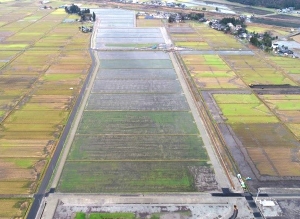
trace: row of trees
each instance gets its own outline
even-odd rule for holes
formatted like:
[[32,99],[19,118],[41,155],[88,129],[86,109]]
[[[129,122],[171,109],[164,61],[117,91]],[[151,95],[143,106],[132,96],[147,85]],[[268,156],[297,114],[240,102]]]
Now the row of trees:
[[91,20],[95,21],[96,19],[96,15],[93,11],[92,15],[90,12],[90,9],[80,9],[77,5],[73,4],[71,6],[67,6],[65,7],[65,11],[70,14],[77,14],[81,17],[81,21],[90,20]]
[[243,26],[241,27],[246,27],[245,23],[245,19],[243,18],[227,17],[229,18],[225,18],[221,19],[219,23],[225,25],[227,25],[229,23],[233,24],[234,26],[239,25]]
[[169,17],[168,22],[171,23],[176,21],[177,20],[183,21],[184,20],[195,20],[199,21],[199,20],[204,18],[204,13],[193,13],[187,14],[180,13],[176,14],[171,14]]
[[227,0],[233,2],[237,2],[243,4],[254,6],[262,6],[270,8],[280,8],[295,7],[295,9],[300,9],[300,0]]
[[250,39],[250,43],[255,46],[259,48],[261,48],[268,52],[268,51],[272,50],[272,40],[274,39],[269,33],[265,32],[262,36],[257,33],[254,32],[251,38]]

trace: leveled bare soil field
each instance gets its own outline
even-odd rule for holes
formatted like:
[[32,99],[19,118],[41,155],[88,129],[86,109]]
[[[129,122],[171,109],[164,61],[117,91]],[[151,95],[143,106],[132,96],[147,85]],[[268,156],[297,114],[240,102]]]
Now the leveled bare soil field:
[[108,110],[131,111],[140,111],[138,110],[147,111],[189,111],[189,107],[186,100],[184,96],[177,93],[178,94],[90,94],[89,101],[86,107],[86,110],[96,110],[101,111]]
[[172,62],[168,59],[161,59],[163,60],[155,59],[150,59],[146,60],[140,59],[128,59],[130,60],[122,59],[111,59],[109,60],[101,60],[100,62],[101,68],[106,69],[142,69],[144,68],[149,69],[151,66],[151,69],[172,69],[173,67]]
[[[166,59],[164,60],[170,61],[170,57],[169,54],[164,52],[158,51],[153,52],[143,51],[135,52],[137,51],[129,51],[123,52],[125,51],[120,51],[116,52],[115,51],[111,52],[99,52],[99,58],[102,60],[115,60],[113,59],[120,60],[133,60],[143,62],[147,62],[147,64],[151,64],[149,62],[156,60],[156,59],[161,60]],[[106,68],[103,66],[101,66],[101,68]],[[125,68],[123,67],[123,65],[121,69]]]
[[263,15],[272,14],[273,12],[274,11],[269,11],[255,8],[251,7],[236,7],[233,9],[239,12],[245,12],[258,15]]
[[299,27],[300,21],[295,19],[290,20],[285,17],[280,18],[274,17],[269,18],[267,17],[261,18],[255,17],[250,20],[253,21],[251,22],[264,24],[278,26],[284,27],[297,28]]
[[131,80],[125,83],[124,82],[123,80],[96,80],[93,87],[92,93],[146,93],[182,93],[182,90],[178,81],[174,80],[153,80],[149,81],[145,80]]
[[156,80],[174,80],[176,79],[176,75],[174,69],[100,69],[96,77],[97,79],[108,80],[124,79],[139,80],[147,80],[151,79]]

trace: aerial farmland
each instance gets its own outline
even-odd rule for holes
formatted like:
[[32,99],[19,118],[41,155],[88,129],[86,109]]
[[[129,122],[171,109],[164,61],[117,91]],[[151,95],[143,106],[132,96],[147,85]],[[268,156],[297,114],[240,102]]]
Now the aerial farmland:
[[[101,51],[97,54],[100,60],[100,67],[97,73],[68,156],[57,188],[59,192],[72,193],[143,192],[184,192],[214,190],[218,189],[216,182],[202,182],[203,186],[194,183],[197,177],[196,172],[214,175],[200,134],[194,122],[193,117],[170,58],[169,54],[161,51],[131,51],[131,47],[164,41],[160,28],[134,28],[134,20],[128,19],[126,23],[118,19],[103,15],[102,12],[114,13],[106,10],[99,12],[101,19],[96,37],[96,48],[109,48],[114,51]],[[133,12],[117,11],[119,18],[134,17]],[[132,26],[132,28],[128,28],[125,35],[119,25]]]
[[[93,25],[94,33],[82,33],[78,28],[77,15],[66,13],[60,2],[51,3],[53,7],[48,9],[40,8],[39,3],[6,1],[1,3],[0,16],[0,218],[60,218],[95,218],[99,217],[128,218],[162,218],[170,216],[188,218],[228,218],[235,214],[238,207],[240,217],[247,218],[263,214],[251,197],[263,190],[269,194],[276,194],[278,187],[290,195],[285,189],[294,188],[297,195],[300,179],[299,151],[300,127],[299,60],[265,53],[230,35],[212,29],[205,23],[190,21],[172,24],[163,19],[139,19],[134,11],[118,9],[99,9],[90,4],[82,7],[91,7],[97,16],[97,21],[83,25]],[[288,29],[252,24],[248,28],[257,31],[271,30],[277,34],[285,37],[288,33]],[[269,10],[238,6],[238,11],[246,10],[263,15],[270,14]]]

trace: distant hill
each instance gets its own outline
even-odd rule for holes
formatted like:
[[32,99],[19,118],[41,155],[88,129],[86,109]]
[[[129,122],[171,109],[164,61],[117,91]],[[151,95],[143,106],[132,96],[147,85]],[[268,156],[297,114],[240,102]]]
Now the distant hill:
[[227,0],[227,1],[240,3],[242,4],[254,6],[261,6],[271,8],[280,8],[295,7],[295,9],[300,9],[300,0]]

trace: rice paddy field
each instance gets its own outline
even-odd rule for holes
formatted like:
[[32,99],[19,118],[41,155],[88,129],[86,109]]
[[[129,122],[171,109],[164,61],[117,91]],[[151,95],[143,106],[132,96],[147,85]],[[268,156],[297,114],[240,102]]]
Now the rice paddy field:
[[147,19],[139,18],[137,19],[136,20],[136,26],[139,27],[158,27],[163,26],[163,23],[161,19]]
[[190,22],[191,23],[186,23],[179,26],[171,26],[167,29],[175,45],[176,46],[188,49],[201,50],[237,50],[241,49],[244,50],[245,46],[235,39],[235,38],[228,34],[224,34],[223,32],[212,29],[205,24],[200,23]]
[[[169,28],[169,32],[176,45],[195,45],[190,47],[197,51],[184,51],[179,53],[184,65],[200,92],[209,92],[215,103],[207,103],[208,107],[217,106],[217,110],[209,109],[212,114],[217,113],[214,117],[219,119],[237,139],[241,147],[246,149],[244,156],[249,156],[251,168],[256,168],[256,177],[267,176],[280,178],[300,176],[299,155],[300,118],[299,109],[299,95],[281,95],[277,94],[267,95],[256,95],[250,91],[248,86],[255,84],[277,85],[288,84],[294,86],[299,85],[299,61],[295,59],[257,54],[247,54],[240,51],[235,53],[229,50],[248,50],[231,36],[208,28],[203,24],[192,24]],[[273,29],[273,34],[280,35],[287,35],[286,30],[269,26],[263,26],[252,24],[248,28],[256,32],[263,32]],[[194,42],[207,47],[196,47]],[[215,36],[219,42],[214,41]],[[180,33],[181,29],[186,32]],[[227,138],[224,131],[224,138]],[[222,52],[219,50],[228,50]]]
[[189,71],[195,83],[199,89],[218,89],[241,88],[245,87],[243,81],[239,78],[237,76],[231,69],[222,59],[219,55],[185,55],[181,55],[181,56],[186,67]]
[[[182,91],[168,54],[158,51],[99,51],[100,67],[86,106],[66,161],[58,187],[58,192],[75,193],[121,193],[150,192],[184,192],[201,191],[216,189],[215,184],[209,185],[198,177],[208,169],[214,179],[212,169],[208,163],[209,159],[201,137]],[[202,181],[202,185],[197,184],[196,180]]]
[[295,81],[297,81],[297,83],[300,83],[300,71],[299,66],[300,62],[299,59],[293,59],[285,57],[269,56],[268,59],[269,60],[273,63],[280,67],[285,72]]
[[[91,61],[88,50],[90,40],[89,35],[78,32],[78,23],[64,23],[64,20],[73,17],[65,13],[64,9],[43,10],[30,2],[17,3],[12,1],[1,4],[0,13],[1,26],[0,39],[0,120],[0,167],[2,171],[0,179],[0,195],[6,195],[6,197],[33,194],[38,187],[45,168],[57,143],[82,84],[88,72]],[[24,216],[31,200],[7,199],[0,199],[0,218],[20,218]],[[53,2],[57,7],[61,2]]]
[[289,34],[289,29],[287,28],[280,27],[276,26],[266,25],[262,25],[255,23],[248,23],[247,26],[247,30],[250,32],[263,33],[268,32],[275,36],[285,36]]
[[300,95],[294,94],[296,95],[260,95],[260,96],[263,100],[269,107],[272,111],[276,113],[280,120],[286,124],[286,125],[297,138],[299,141],[300,137]]
[[247,56],[225,55],[221,57],[224,59],[224,60],[239,77],[241,77],[246,84],[285,84],[296,85],[295,82],[282,72],[282,71],[278,66],[272,65],[263,57],[253,56]]
[[[297,108],[296,98],[294,103],[287,103],[283,101],[291,96],[278,95],[261,95],[260,97],[264,99],[263,102],[253,94],[214,94],[213,96],[225,119],[226,124],[230,126],[239,140],[247,151],[247,153],[255,166],[262,176],[276,176],[280,177],[291,176],[300,176],[300,168],[297,162],[299,156],[298,152],[300,145],[297,139],[291,131],[296,132],[297,122],[291,123],[291,127],[295,129],[287,128],[290,124],[281,122],[287,122],[280,118],[281,113],[287,115],[281,111]],[[275,110],[279,118],[279,120],[273,112]],[[294,118],[298,118],[296,114]],[[292,94],[291,97],[295,98]]]

